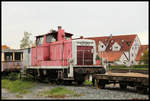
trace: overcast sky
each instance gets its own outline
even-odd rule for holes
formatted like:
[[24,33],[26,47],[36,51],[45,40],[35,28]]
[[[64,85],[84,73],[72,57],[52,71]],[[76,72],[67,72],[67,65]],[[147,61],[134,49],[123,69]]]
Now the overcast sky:
[[32,39],[35,41],[34,36],[47,33],[51,29],[57,29],[57,26],[62,26],[63,29],[67,32],[74,34],[74,38],[80,37],[82,34],[84,37],[103,36],[109,36],[110,34],[114,35],[131,34],[138,34],[138,38],[139,37],[142,44],[149,44],[148,41],[148,35],[149,37],[148,28],[148,2],[1,2],[2,4],[2,39],[2,44],[8,45],[12,48],[19,48],[20,44],[20,41],[24,35],[24,31],[26,31],[32,33]]

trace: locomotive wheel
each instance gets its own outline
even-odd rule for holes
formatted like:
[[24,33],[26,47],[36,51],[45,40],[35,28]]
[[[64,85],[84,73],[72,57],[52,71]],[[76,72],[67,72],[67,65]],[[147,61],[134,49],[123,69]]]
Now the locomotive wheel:
[[62,80],[57,80],[56,83],[57,85],[61,85],[65,82]]
[[105,87],[105,83],[99,83],[99,86],[98,86],[100,89],[104,89]]
[[66,85],[71,85],[72,83],[72,81],[70,80],[65,80],[64,83]]
[[84,81],[77,81],[78,86],[79,85],[82,85]]
[[137,86],[136,89],[138,93],[145,94],[147,92],[147,88],[145,87],[141,87]]
[[104,80],[99,80],[98,87],[98,88],[103,89],[105,88],[106,81]]
[[125,83],[120,82],[119,84],[121,89],[125,90],[127,88],[127,84]]

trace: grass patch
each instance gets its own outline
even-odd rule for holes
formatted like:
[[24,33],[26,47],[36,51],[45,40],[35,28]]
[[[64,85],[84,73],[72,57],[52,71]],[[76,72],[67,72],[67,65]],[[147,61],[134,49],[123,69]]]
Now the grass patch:
[[2,82],[2,88],[6,88],[7,89],[11,92],[13,93],[17,93],[24,94],[30,92],[30,90],[29,89],[33,87],[33,85],[34,87],[36,83],[34,82],[26,81],[18,80],[12,81],[7,79],[3,79]]
[[55,88],[50,89],[52,90],[47,90],[40,93],[38,96],[52,97],[57,98],[63,98],[69,95],[74,96],[81,96],[81,94],[78,94],[74,92],[73,91],[63,87],[57,87]]
[[7,97],[3,97],[0,99],[5,100],[7,99]]
[[20,98],[24,97],[22,95],[18,94],[16,94],[16,97]]

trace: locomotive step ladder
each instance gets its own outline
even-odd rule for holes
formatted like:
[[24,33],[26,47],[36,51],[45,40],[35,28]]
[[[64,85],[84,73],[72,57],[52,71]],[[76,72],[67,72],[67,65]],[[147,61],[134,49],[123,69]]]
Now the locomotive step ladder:
[[26,80],[27,76],[26,69],[24,67],[22,70],[21,68],[20,75],[20,79],[25,78]]

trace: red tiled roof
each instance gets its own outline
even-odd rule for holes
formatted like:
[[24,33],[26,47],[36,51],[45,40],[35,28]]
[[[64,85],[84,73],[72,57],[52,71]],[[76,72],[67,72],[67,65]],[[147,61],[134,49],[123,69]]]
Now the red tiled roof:
[[100,52],[98,53],[99,57],[101,57],[107,59],[107,61],[112,61],[110,62],[114,61],[119,60],[123,53],[123,52],[114,51],[111,51],[107,52]]
[[11,48],[6,45],[2,45],[2,50],[9,49]]
[[[112,36],[112,38],[109,37],[111,36],[98,37],[94,37],[84,38],[86,39],[90,39],[95,40],[96,44],[96,48],[98,51],[98,47],[99,41],[103,42],[105,45],[105,46],[109,43],[108,47],[107,47],[106,51],[111,51],[110,48],[111,46],[112,48],[112,46],[116,41],[121,47],[120,51],[129,51],[129,50],[131,47],[137,35],[135,34],[131,34],[133,35],[124,35]],[[128,47],[128,42],[130,44]],[[110,41],[113,40],[113,42]],[[124,40],[124,42],[121,41]]]
[[139,61],[142,54],[142,52],[143,54],[145,50],[149,48],[149,46],[147,45],[141,45],[139,48],[136,58],[136,61]]

